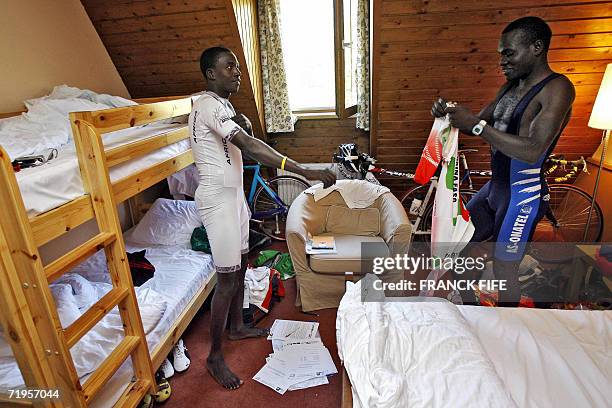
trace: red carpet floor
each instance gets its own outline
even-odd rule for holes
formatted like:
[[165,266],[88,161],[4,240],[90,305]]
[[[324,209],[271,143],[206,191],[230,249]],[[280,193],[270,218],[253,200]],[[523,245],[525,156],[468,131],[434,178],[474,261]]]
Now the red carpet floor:
[[[339,407],[341,402],[341,374],[329,377],[330,384],[297,391],[287,391],[283,396],[252,379],[255,374],[265,363],[265,357],[272,352],[271,342],[265,339],[249,339],[238,341],[224,341],[225,358],[229,366],[245,383],[237,390],[230,391],[224,389],[214,381],[207,371],[204,362],[210,348],[210,311],[208,303],[195,317],[183,337],[191,358],[191,366],[186,372],[171,377],[172,396],[163,406],[168,408],[199,407],[233,407],[256,408],[285,407],[294,408],[301,407],[324,408]],[[275,304],[269,316],[260,322],[259,327],[270,327],[276,318],[309,321],[318,321],[320,334],[323,342],[330,352],[340,373],[341,368],[337,352],[335,333],[336,308],[317,311],[319,316],[311,316],[300,312],[294,305],[296,293],[295,278],[284,282],[287,296],[279,303]],[[277,242],[272,248],[286,252],[286,247]]]

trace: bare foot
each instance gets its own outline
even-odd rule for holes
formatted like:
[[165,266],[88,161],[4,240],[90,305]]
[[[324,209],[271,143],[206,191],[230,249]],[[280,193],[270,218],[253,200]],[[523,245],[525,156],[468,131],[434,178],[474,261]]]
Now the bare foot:
[[225,388],[231,390],[238,389],[243,383],[227,366],[222,358],[211,358],[209,357],[206,361],[206,366],[209,372],[214,379]]
[[242,328],[234,331],[230,330],[230,333],[228,337],[231,340],[238,340],[248,338],[263,337],[267,337],[269,334],[269,329],[257,328],[255,327],[251,328],[244,326]]

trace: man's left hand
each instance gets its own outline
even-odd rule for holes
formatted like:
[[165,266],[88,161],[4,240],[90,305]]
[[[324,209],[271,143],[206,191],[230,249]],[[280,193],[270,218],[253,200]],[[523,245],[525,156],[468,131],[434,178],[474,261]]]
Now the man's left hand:
[[237,115],[231,118],[238,125],[249,134],[252,135],[252,125],[250,121],[244,114],[240,113],[237,114]]
[[478,123],[480,119],[475,115],[467,108],[461,105],[455,104],[455,106],[451,106],[447,105],[445,112],[449,115],[450,121],[452,126],[467,134],[471,134],[473,127]]

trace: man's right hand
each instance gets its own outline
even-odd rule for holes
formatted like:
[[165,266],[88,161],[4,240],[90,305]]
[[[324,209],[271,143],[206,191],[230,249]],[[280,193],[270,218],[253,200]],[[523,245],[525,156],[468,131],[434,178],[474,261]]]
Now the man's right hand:
[[432,116],[436,118],[440,117],[444,117],[446,115],[445,108],[446,110],[447,101],[442,98],[438,98],[438,100],[434,102],[431,111]]
[[325,189],[336,183],[336,176],[333,172],[328,169],[322,170],[306,170],[303,176],[310,180],[321,180],[323,183]]

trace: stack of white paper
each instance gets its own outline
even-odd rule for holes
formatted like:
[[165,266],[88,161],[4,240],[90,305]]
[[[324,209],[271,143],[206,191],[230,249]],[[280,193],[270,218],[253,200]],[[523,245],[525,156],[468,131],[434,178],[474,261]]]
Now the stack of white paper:
[[327,375],[336,374],[337,370],[328,350],[323,344],[318,333],[318,323],[286,320],[276,320],[271,328],[268,339],[272,341],[273,352],[266,360],[266,364],[253,378],[257,381],[271,388],[282,395],[288,390],[294,390],[328,384]]

